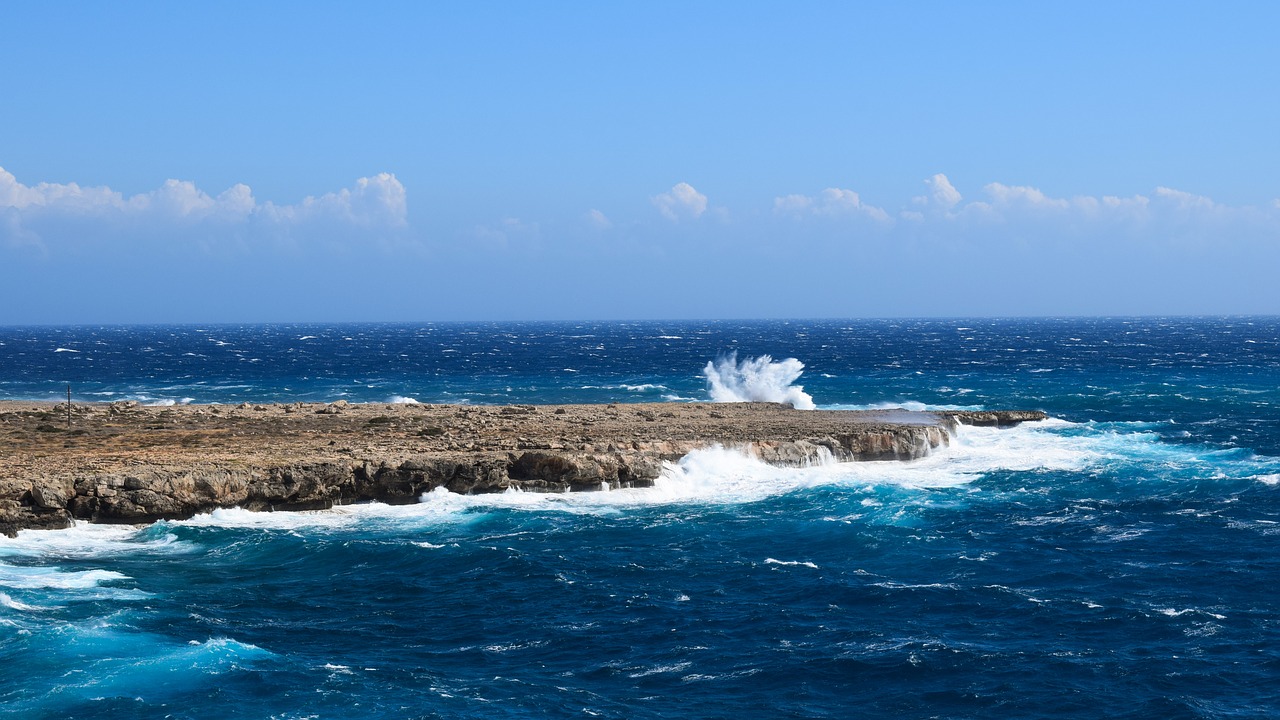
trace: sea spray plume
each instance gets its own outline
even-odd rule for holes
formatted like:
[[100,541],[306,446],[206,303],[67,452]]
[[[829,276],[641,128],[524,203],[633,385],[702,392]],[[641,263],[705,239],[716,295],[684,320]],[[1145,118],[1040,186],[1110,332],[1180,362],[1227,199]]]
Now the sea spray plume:
[[738,362],[735,351],[707,363],[702,371],[708,382],[710,396],[713,402],[774,402],[790,404],[797,409],[814,409],[815,405],[811,396],[803,391],[803,386],[791,385],[803,374],[804,364],[795,357],[776,362],[768,354]]

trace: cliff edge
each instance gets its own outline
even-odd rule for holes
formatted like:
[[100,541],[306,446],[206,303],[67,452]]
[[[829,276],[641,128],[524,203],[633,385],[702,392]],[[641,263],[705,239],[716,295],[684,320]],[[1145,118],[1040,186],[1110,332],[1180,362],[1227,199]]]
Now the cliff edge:
[[458,405],[307,403],[144,407],[132,402],[84,405],[62,405],[0,401],[0,533],[11,535],[24,528],[64,528],[74,520],[131,523],[184,518],[218,508],[241,507],[253,510],[308,510],[361,501],[409,503],[439,486],[458,493],[500,492],[510,488],[551,493],[652,485],[666,462],[674,462],[690,451],[716,444],[744,449],[772,465],[800,466],[828,461],[911,460],[947,443],[957,423],[1003,427],[1045,418],[1039,411],[802,411],[771,403],[464,406]]

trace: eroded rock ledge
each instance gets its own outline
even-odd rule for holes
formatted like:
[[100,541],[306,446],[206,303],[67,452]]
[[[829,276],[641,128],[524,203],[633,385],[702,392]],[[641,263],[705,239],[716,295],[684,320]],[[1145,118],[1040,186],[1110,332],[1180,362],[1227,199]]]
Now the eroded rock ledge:
[[409,503],[438,486],[459,493],[490,493],[515,488],[531,491],[560,492],[651,486],[666,463],[713,444],[742,448],[771,464],[795,467],[827,461],[914,460],[947,443],[957,423],[1003,427],[1045,418],[1039,411],[800,411],[779,404],[639,404],[548,406],[349,405],[345,403],[269,405],[142,407],[134,403],[72,405],[69,423],[66,405],[0,402],[0,532],[11,535],[23,528],[65,528],[73,519],[128,523],[184,518],[218,508],[239,507],[255,510],[309,510],[362,501]]

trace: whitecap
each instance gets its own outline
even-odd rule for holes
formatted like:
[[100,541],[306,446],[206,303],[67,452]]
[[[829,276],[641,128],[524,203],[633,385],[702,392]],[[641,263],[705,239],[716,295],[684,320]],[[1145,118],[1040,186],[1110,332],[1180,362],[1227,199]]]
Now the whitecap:
[[49,589],[72,590],[95,588],[103,583],[126,580],[130,577],[118,572],[102,569],[96,569],[80,571],[64,571],[58,566],[15,566],[0,564],[0,586],[18,589]]
[[142,528],[133,526],[76,522],[69,528],[52,530],[36,529],[19,531],[17,538],[0,538],[0,556],[43,557],[83,559],[141,553],[166,555],[189,553],[196,549],[195,545],[179,540],[176,535],[169,531],[167,523],[162,522]]
[[766,558],[765,563],[767,565],[792,566],[801,566],[813,569],[820,569],[815,563],[808,561],[785,561],[772,558]]
[[683,661],[667,665],[659,665],[637,671],[629,674],[629,678],[641,678],[664,673],[680,672],[690,667],[692,663],[687,661]]
[[38,612],[53,609],[47,606],[37,606],[24,603],[14,599],[6,593],[0,592],[0,606],[6,607],[15,610],[26,612]]

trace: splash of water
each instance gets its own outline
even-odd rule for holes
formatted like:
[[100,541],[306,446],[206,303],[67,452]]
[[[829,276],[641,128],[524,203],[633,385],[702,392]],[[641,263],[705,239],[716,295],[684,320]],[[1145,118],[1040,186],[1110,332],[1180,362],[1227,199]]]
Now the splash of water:
[[804,364],[794,357],[775,362],[769,354],[738,361],[734,351],[706,364],[703,370],[713,402],[774,402],[790,404],[797,409],[814,409],[815,405],[811,396],[803,391],[803,386],[793,385],[803,372]]

